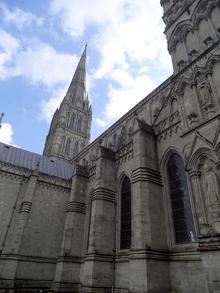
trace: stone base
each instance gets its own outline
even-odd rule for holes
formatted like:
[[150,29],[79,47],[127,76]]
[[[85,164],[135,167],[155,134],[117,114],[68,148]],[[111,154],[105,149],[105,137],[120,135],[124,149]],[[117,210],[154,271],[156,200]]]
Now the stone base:
[[56,293],[54,292],[72,293],[78,293],[80,291],[79,287],[81,286],[78,284],[63,282],[56,283],[54,282],[53,284],[50,292],[52,293],[52,292]]
[[88,287],[82,287],[79,292],[82,293],[110,293],[115,292],[111,289],[113,288],[100,288],[90,287],[92,288]]
[[49,293],[50,291],[51,286],[52,282],[48,281],[43,281],[23,280],[0,280],[0,293],[15,293],[13,292],[20,293]]

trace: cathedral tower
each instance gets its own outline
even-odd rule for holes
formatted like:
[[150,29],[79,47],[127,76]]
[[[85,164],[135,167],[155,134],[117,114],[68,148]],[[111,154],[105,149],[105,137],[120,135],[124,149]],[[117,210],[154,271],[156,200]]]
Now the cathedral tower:
[[68,90],[60,106],[56,111],[52,119],[49,131],[44,148],[43,155],[50,157],[60,158],[66,160],[70,160],[84,148],[89,143],[92,115],[92,111],[86,91],[86,57],[87,47],[86,45],[84,51],[81,57]]
[[219,41],[220,31],[220,15],[219,0],[211,0],[213,1],[203,0],[198,1],[192,0],[161,0],[161,5],[163,6],[164,12],[163,19],[166,25],[165,32],[168,43],[168,49],[171,56],[175,73],[177,73],[193,62],[200,56],[212,47],[215,43]]

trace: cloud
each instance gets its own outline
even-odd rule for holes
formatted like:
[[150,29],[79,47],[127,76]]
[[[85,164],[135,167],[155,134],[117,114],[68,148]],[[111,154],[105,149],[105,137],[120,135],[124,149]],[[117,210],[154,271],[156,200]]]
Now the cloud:
[[156,87],[156,85],[150,77],[144,74],[134,76],[122,70],[115,70],[112,74],[112,80],[117,81],[117,84],[111,84],[109,89],[108,94],[109,99],[105,107],[104,113],[103,113],[106,118],[110,121],[112,119],[117,119],[127,112],[130,109],[134,106]]
[[60,53],[56,52],[54,48],[50,45],[42,42],[38,40],[34,40],[29,42],[28,47],[20,52],[16,57],[14,61],[14,68],[13,66],[14,75],[27,77],[26,78],[34,84],[41,83],[49,87],[53,86],[60,83],[65,83],[70,80],[73,73],[74,68],[78,59],[75,55]]
[[28,26],[34,23],[35,24],[39,26],[42,26],[43,24],[43,18],[39,18],[30,12],[29,11],[27,12],[16,7],[13,11],[9,9],[7,5],[5,3],[1,2],[0,3],[0,11],[1,11],[3,16],[3,20],[8,23],[14,24],[16,27],[20,29],[24,27],[24,26]]
[[99,58],[96,69],[93,75],[95,79],[106,79],[109,85],[108,90],[108,100],[101,117],[96,118],[96,122],[99,126],[103,127],[113,120],[118,118],[122,115],[150,92],[156,85],[152,73],[156,71],[155,77],[160,72],[168,75],[172,73],[171,60],[166,48],[167,46],[165,38],[163,34],[164,25],[161,19],[162,11],[159,1],[151,0],[114,0],[110,1],[96,0],[92,1],[88,0],[81,0],[79,10],[77,0],[52,0],[50,10],[51,14],[61,19],[61,26],[64,32],[75,38],[82,37],[89,29],[94,28],[94,32],[89,43],[99,54]]
[[124,4],[124,0],[113,0],[109,1],[97,0],[93,1],[87,0],[80,0],[80,8],[78,0],[55,0],[51,1],[50,12],[53,15],[58,15],[61,20],[61,24],[64,31],[74,37],[78,37],[82,36],[87,26],[92,25],[104,25],[112,21],[114,15],[114,19],[119,16],[118,11]]
[[20,42],[15,38],[3,30],[0,29],[0,40],[1,38],[0,47],[0,79],[4,79],[8,77],[10,75],[8,71],[6,68],[7,63],[11,61],[14,57],[20,47]]
[[69,82],[73,74],[73,71],[78,61],[78,57],[74,55],[61,53],[57,52],[52,46],[37,39],[28,41],[27,43],[22,43],[17,39],[3,30],[0,30],[0,37],[1,41],[0,48],[0,79],[4,79],[15,76],[20,76],[24,77],[34,84],[40,83],[50,88],[58,84],[65,84]]
[[107,124],[106,121],[103,120],[99,118],[96,118],[95,120],[97,124],[101,127],[106,127]]
[[0,129],[0,141],[7,144],[13,144],[13,133],[14,135],[13,129],[11,125],[12,124],[6,123],[2,123],[2,127]]
[[43,100],[40,105],[41,111],[40,109],[39,119],[42,120],[47,121],[45,122],[50,123],[53,115],[55,111],[59,106],[61,102],[65,95],[66,91],[66,87],[62,88],[60,88],[53,91],[50,98],[47,101]]

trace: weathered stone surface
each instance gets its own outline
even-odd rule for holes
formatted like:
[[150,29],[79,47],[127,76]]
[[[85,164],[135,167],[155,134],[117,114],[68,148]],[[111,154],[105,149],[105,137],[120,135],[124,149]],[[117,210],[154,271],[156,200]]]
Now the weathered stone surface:
[[[160,0],[164,10],[164,18],[169,49],[173,62],[174,74],[120,119],[96,140],[81,150],[72,162],[75,166],[71,179],[67,180],[0,161],[0,292],[56,292],[99,293],[220,293],[220,128],[220,14],[219,1],[197,0]],[[47,155],[68,158],[60,154],[61,137],[65,134],[78,139],[79,133],[69,133],[66,126],[60,130],[60,124],[55,127],[58,118],[60,123],[69,119],[65,108],[76,90],[82,98],[85,90],[82,84],[78,87],[75,79],[63,102],[60,112],[55,114],[45,149]],[[131,185],[131,215],[121,215],[122,193],[128,194],[121,188],[126,177]],[[87,105],[82,139],[84,144],[88,142],[90,127],[91,110]],[[131,232],[130,246],[126,249],[121,249],[121,231],[128,227]],[[178,158],[182,162],[183,170],[173,163],[171,172],[168,167],[172,157]],[[182,205],[175,205],[175,194],[181,195]],[[181,241],[177,241],[182,231],[188,235]],[[127,220],[125,228],[120,224],[123,216]],[[175,179],[175,188],[171,188],[171,182]],[[84,66],[85,55],[80,64]],[[53,144],[51,138],[56,138]]]

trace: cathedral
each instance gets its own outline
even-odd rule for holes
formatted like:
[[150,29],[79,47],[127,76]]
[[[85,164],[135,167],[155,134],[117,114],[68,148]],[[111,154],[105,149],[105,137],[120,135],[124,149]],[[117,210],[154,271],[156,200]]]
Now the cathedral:
[[173,74],[151,93],[90,144],[90,129],[92,118],[92,109],[86,93],[86,62],[87,48],[85,47],[68,90],[60,106],[54,114],[46,140],[43,155],[33,153],[0,143],[0,292],[122,293],[220,293],[220,0],[160,0],[164,13],[165,33],[173,65]]

